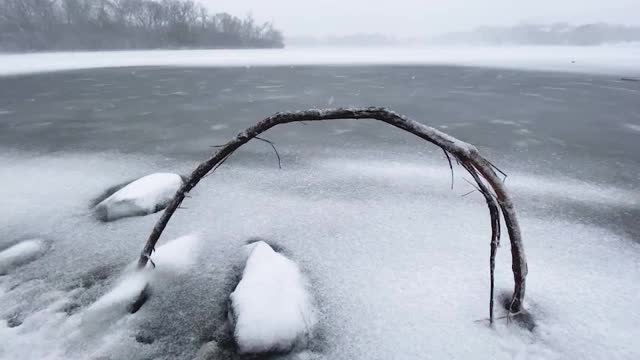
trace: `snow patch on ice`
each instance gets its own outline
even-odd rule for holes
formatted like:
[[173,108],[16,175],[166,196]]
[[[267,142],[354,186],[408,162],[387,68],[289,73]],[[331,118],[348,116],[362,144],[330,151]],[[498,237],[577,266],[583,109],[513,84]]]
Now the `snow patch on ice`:
[[[148,267],[140,272],[135,269],[135,264],[131,264],[123,273],[113,287],[90,305],[76,313],[70,315],[61,310],[74,296],[75,289],[69,292],[55,291],[46,295],[51,299],[45,307],[27,315],[22,324],[17,327],[9,327],[4,320],[0,320],[0,359],[77,359],[100,358],[99,354],[111,355],[115,358],[149,358],[151,357],[129,354],[124,357],[112,355],[127,342],[132,342],[132,321],[139,315],[129,316],[130,305],[138,299],[144,290],[155,288],[162,289],[159,285],[165,285],[168,278],[183,275],[197,260],[201,243],[200,236],[188,235],[176,239],[158,247],[153,257],[158,268]],[[0,301],[4,301],[7,294],[0,290]]]
[[336,135],[342,135],[353,131],[353,129],[343,128],[336,128],[332,130],[332,133]]
[[289,350],[299,342],[311,336],[312,330],[317,321],[316,311],[310,295],[307,290],[308,284],[296,263],[276,252],[266,242],[260,241],[246,246],[249,253],[242,279],[230,297],[235,326],[234,335],[241,353],[258,353]]
[[47,248],[47,243],[41,239],[32,239],[28,240],[22,241],[4,250],[0,251],[0,275],[4,274],[14,268],[34,260],[43,254]]
[[517,125],[517,123],[513,121],[509,120],[498,119],[495,119],[488,121],[492,124],[509,125]]
[[228,128],[228,125],[223,123],[219,124],[217,124],[210,126],[211,130],[216,131],[218,131],[223,130]]
[[542,95],[542,94],[527,92],[520,92],[521,95],[524,96],[536,98],[546,101],[555,102],[564,102],[564,100],[554,98]]
[[255,86],[256,89],[269,90],[276,89],[280,89],[284,87],[285,86],[281,84],[279,85],[261,85]]
[[179,175],[171,173],[155,173],[143,177],[130,183],[98,204],[95,209],[97,215],[101,220],[108,221],[112,221],[125,217],[146,215],[163,210],[183,183],[182,179]]
[[602,86],[597,86],[603,89],[618,91],[636,94],[640,92],[639,90],[632,89],[623,87],[609,86],[604,86],[600,85]]
[[628,123],[624,125],[625,128],[634,132],[640,133],[640,124],[634,124]]

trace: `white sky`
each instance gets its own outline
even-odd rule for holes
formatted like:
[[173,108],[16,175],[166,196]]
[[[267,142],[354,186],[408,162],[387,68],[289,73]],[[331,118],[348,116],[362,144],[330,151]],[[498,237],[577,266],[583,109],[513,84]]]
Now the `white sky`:
[[241,17],[251,12],[258,21],[273,21],[279,29],[283,30],[286,36],[297,36],[364,33],[381,33],[403,37],[422,36],[458,30],[469,30],[480,25],[511,25],[523,22],[535,22],[546,23],[564,21],[572,23],[605,22],[640,25],[640,0],[311,0],[199,0],[216,12],[225,11]]

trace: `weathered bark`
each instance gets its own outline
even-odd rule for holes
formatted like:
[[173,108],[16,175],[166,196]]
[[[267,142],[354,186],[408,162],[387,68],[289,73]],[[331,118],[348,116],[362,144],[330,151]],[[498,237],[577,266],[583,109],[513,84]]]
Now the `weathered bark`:
[[514,279],[514,291],[509,311],[514,314],[521,310],[525,292],[527,266],[521,234],[513,204],[504,183],[497,175],[492,164],[478,153],[476,148],[436,129],[415,121],[383,108],[370,107],[353,109],[347,108],[276,113],[242,132],[223,146],[210,158],[199,165],[191,174],[176,194],[154,227],[141,254],[138,264],[139,268],[145,267],[162,233],[171,217],[178,208],[186,196],[198,183],[201,179],[225,161],[235,150],[260,134],[277,125],[295,122],[346,119],[371,119],[381,121],[411,133],[439,147],[452,156],[471,174],[488,204],[492,226],[490,262],[491,278],[490,320],[493,320],[493,271],[495,264],[495,254],[500,235],[500,212],[504,219],[510,239],[512,258],[512,268]]

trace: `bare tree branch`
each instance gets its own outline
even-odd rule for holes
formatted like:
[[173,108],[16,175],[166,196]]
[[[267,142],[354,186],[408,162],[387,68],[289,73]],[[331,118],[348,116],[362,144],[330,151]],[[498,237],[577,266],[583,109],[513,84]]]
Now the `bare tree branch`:
[[[521,310],[525,293],[526,284],[527,266],[521,233],[512,200],[502,180],[497,176],[491,163],[478,153],[476,148],[436,129],[415,121],[383,108],[369,107],[371,108],[346,108],[277,113],[244,130],[195,169],[177,192],[154,227],[139,258],[138,268],[145,267],[160,237],[168,222],[185,197],[199,182],[203,177],[222,163],[237,149],[262,133],[277,125],[295,122],[347,119],[361,120],[368,119],[378,120],[411,133],[437,146],[454,157],[473,177],[479,189],[484,196],[490,211],[492,230],[490,270],[493,275],[495,263],[494,259],[500,233],[500,213],[504,219],[511,243],[512,269],[514,280],[514,291],[509,311],[514,314]],[[490,315],[492,319],[493,300],[490,302]],[[493,278],[492,280],[491,299],[493,299]]]
[[461,197],[465,197],[477,191],[475,188],[474,190],[472,190],[468,192],[461,195]]
[[491,167],[497,171],[504,176],[503,181],[504,182],[505,182],[508,176],[508,175],[492,163],[487,160]]
[[453,168],[450,156],[449,155],[446,150],[443,149],[443,151],[445,155],[449,165],[451,173],[451,190],[453,190],[454,186],[454,175]]
[[231,153],[230,153],[220,160],[209,172],[204,175],[204,177],[208,176],[214,173],[220,166],[224,164],[231,155]]
[[490,250],[490,294],[489,315],[490,323],[493,324],[494,293],[495,285],[495,260],[498,246],[501,234],[500,219],[500,210],[494,196],[484,183],[474,168],[468,164],[463,164],[463,165],[474,179],[477,185],[477,190],[484,196],[488,206],[490,214],[492,231],[491,235]]

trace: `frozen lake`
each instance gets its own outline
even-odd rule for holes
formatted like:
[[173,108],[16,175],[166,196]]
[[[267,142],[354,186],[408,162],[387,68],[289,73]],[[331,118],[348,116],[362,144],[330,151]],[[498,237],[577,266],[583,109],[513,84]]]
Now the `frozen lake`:
[[[394,65],[379,63],[313,65],[313,61],[250,63],[235,68],[209,67],[195,53],[180,52],[182,57],[199,58],[200,63],[147,60],[152,67],[142,67],[135,56],[113,68],[66,63],[72,71],[46,72],[65,68],[36,69],[0,55],[0,64],[17,64],[0,81],[0,251],[23,239],[42,238],[43,254],[0,277],[0,358],[129,358],[192,358],[205,343],[218,340],[228,296],[241,258],[240,246],[253,237],[265,238],[285,249],[310,278],[320,311],[319,332],[305,356],[332,359],[515,358],[638,358],[639,314],[631,310],[639,302],[640,253],[640,82],[620,80],[638,73],[631,62],[615,67],[605,55],[590,55],[595,66],[572,72],[498,69],[499,62],[450,65],[416,64],[406,60]],[[90,216],[89,202],[109,187],[156,171],[187,173],[201,160],[242,129],[277,111],[342,106],[385,106],[474,144],[506,173],[521,218],[530,271],[526,305],[537,323],[532,332],[501,320],[494,330],[477,320],[487,318],[489,225],[483,200],[478,194],[460,197],[471,190],[457,167],[454,191],[450,190],[448,166],[440,150],[380,123],[348,121],[287,125],[270,130],[265,137],[275,143],[282,158],[282,170],[268,144],[252,141],[197,187],[167,228],[160,243],[194,232],[201,239],[187,271],[163,274],[148,303],[136,314],[114,316],[95,325],[87,314],[93,303],[117,284],[118,274],[134,261],[159,214],[102,224]],[[511,289],[509,247],[501,247],[496,272],[499,293]],[[561,70],[558,56],[533,69]],[[631,59],[636,55],[629,51],[619,58]]]

